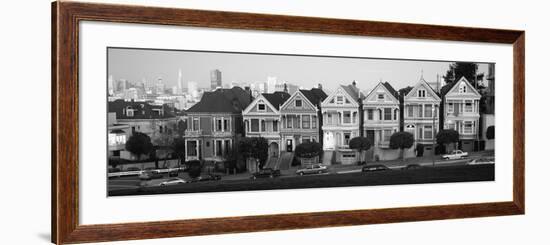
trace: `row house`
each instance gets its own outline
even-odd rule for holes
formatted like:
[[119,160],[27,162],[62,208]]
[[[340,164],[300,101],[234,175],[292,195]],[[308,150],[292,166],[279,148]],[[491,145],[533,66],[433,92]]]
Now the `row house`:
[[151,139],[153,143],[167,135],[169,136],[177,132],[178,122],[183,119],[177,114],[176,108],[163,104],[155,104],[150,101],[139,101],[118,99],[113,101],[108,101],[108,112],[115,114],[116,121],[121,124],[128,125],[131,134],[136,131],[147,134]]
[[451,88],[442,92],[443,96],[443,113],[444,117],[443,126],[446,129],[455,129],[459,134],[459,149],[466,151],[473,151],[475,142],[478,140],[478,131],[480,114],[479,113],[481,95],[479,93],[466,78],[463,77],[449,87]]
[[323,134],[323,146],[325,162],[332,162],[328,159],[332,159],[334,154],[335,161],[344,164],[354,164],[357,158],[356,152],[348,147],[351,139],[360,135],[360,112],[362,96],[355,82],[351,85],[341,85],[324,100],[321,105],[322,117],[323,123],[322,128]]
[[366,97],[363,103],[363,122],[364,136],[367,137],[372,144],[371,150],[369,150],[367,159],[376,160],[391,160],[396,159],[399,155],[399,150],[390,149],[389,144],[391,135],[394,133],[399,131],[400,121],[400,116],[399,109],[400,103],[398,99],[399,95],[391,85],[387,82],[384,83],[380,82]]
[[414,137],[415,143],[411,150],[414,150],[418,144],[424,145],[424,155],[431,155],[435,147],[434,143],[439,127],[439,108],[441,100],[435,90],[434,90],[422,77],[411,90],[405,95],[403,108],[404,126],[404,131],[411,133]]
[[280,132],[281,118],[280,108],[291,96],[285,92],[275,92],[273,93],[263,93],[258,96],[254,100],[243,112],[243,117],[245,128],[246,137],[264,137],[268,141],[269,147],[269,157],[278,157],[282,145]]
[[310,90],[299,90],[293,93],[280,108],[281,122],[280,134],[283,144],[281,148],[283,152],[293,152],[296,146],[303,142],[313,141],[317,142],[321,141],[320,138],[322,127],[322,122],[320,118],[321,112],[320,106],[322,102],[327,96],[320,88],[314,88]]
[[199,102],[187,110],[187,129],[184,136],[186,147],[186,161],[195,160],[205,160],[215,162],[225,161],[225,157],[244,134],[244,130],[242,112],[252,101],[252,96],[240,87],[234,87],[230,89],[220,89],[210,92],[205,92]]

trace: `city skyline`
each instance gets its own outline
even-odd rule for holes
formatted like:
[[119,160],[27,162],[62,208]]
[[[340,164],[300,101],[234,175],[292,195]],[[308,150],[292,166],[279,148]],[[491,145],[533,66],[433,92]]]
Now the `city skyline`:
[[[436,81],[438,75],[443,76],[452,62],[440,61],[401,60],[372,58],[359,58],[293,55],[236,53],[192,51],[159,50],[148,49],[108,48],[108,75],[113,76],[115,80],[125,79],[132,82],[145,81],[149,84],[155,84],[160,77],[167,88],[178,87],[187,89],[188,82],[196,82],[198,88],[211,88],[211,71],[218,70],[223,74],[222,86],[229,86],[233,83],[244,84],[267,82],[268,77],[275,77],[278,82],[286,82],[299,85],[303,88],[313,88],[322,82],[324,89],[334,89],[340,85],[349,84],[353,81],[357,81],[358,87],[363,90],[372,89],[380,81],[389,82],[397,89],[413,85],[422,77],[431,83]],[[478,63],[478,73],[488,74],[488,63]]]

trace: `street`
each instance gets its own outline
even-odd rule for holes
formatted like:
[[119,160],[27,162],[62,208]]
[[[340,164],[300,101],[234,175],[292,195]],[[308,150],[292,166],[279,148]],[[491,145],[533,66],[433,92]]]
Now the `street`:
[[[291,175],[285,175],[275,178],[253,179],[241,179],[231,180],[223,179],[219,181],[200,182],[190,183],[180,185],[159,187],[160,186],[143,187],[139,187],[140,180],[122,179],[111,180],[108,182],[116,187],[114,188],[109,187],[109,196],[142,195],[177,193],[215,192],[228,191],[261,190],[280,189],[311,188],[336,187],[365,186],[406,184],[437,183],[452,182],[481,181],[494,181],[494,165],[467,165],[458,163],[453,165],[441,166],[407,170],[392,170],[377,172],[353,172],[342,174],[334,174],[334,172],[328,174],[303,176]],[[135,184],[126,188],[118,188],[131,183]]]

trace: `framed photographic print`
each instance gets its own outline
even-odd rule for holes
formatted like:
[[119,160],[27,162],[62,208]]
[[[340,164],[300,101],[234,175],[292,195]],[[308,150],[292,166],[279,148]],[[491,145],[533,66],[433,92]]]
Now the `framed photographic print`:
[[524,31],[288,16],[57,1],[52,5],[52,242],[59,244],[338,226],[521,214],[525,213],[524,186],[524,55]]

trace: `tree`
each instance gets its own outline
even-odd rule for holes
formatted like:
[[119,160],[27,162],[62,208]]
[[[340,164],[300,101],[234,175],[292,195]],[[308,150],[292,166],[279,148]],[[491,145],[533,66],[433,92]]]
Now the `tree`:
[[181,163],[185,158],[186,149],[185,146],[185,139],[181,137],[177,137],[179,138],[175,138],[172,143],[172,148],[174,153],[178,158],[178,165],[181,165]]
[[464,76],[474,87],[480,88],[482,85],[477,81],[483,80],[484,74],[476,74],[478,66],[476,63],[468,62],[457,62],[450,64],[445,76],[443,76],[444,80],[445,80],[446,84],[452,84],[459,79]]
[[404,149],[406,149],[412,147],[414,143],[414,137],[411,133],[407,132],[397,132],[390,136],[390,148],[395,149],[400,149],[401,151],[400,156],[401,154],[401,159],[404,160]]
[[459,134],[456,130],[452,129],[444,129],[440,131],[439,131],[436,137],[436,140],[438,144],[443,145],[456,144],[459,140]]
[[365,137],[355,137],[350,140],[349,145],[350,148],[356,150],[360,155],[360,160],[359,158],[360,163],[364,163],[365,161],[363,157],[364,154],[363,153],[371,148],[371,142]]
[[134,132],[130,138],[128,140],[125,145],[125,149],[131,153],[137,156],[138,160],[140,160],[141,155],[148,154],[153,150],[153,145],[151,142],[151,138],[147,135],[143,133],[139,132]]
[[309,142],[305,142],[300,144],[296,146],[295,151],[295,155],[301,158],[312,158],[320,155],[322,151],[322,146],[320,143],[311,141]]
[[192,178],[196,178],[200,176],[202,171],[202,163],[198,160],[195,160],[187,162],[188,168],[188,175]]
[[495,126],[490,126],[487,128],[486,135],[487,139],[491,140],[494,139],[495,135],[494,136],[495,132]]
[[242,155],[246,158],[251,158],[255,159],[255,160],[261,170],[268,158],[268,142],[265,138],[261,137],[244,137],[239,143],[239,150]]

